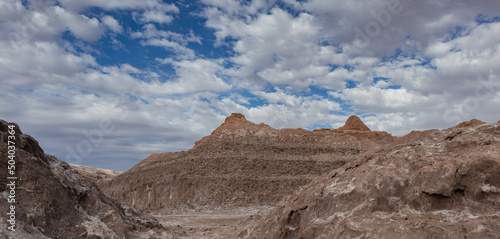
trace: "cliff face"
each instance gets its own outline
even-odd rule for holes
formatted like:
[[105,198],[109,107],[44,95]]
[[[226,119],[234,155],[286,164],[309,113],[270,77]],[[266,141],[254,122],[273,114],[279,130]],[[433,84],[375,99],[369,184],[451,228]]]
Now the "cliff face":
[[[102,189],[108,194],[133,206],[147,211],[209,207],[272,206],[283,197],[290,194],[300,186],[306,184],[319,175],[333,169],[338,168],[366,153],[381,147],[380,144],[391,142],[394,138],[385,132],[360,132],[353,130],[348,134],[333,130],[318,130],[313,132],[301,129],[286,129],[276,130],[265,124],[255,124],[246,120],[242,114],[233,114],[210,135],[203,138],[189,151],[173,153],[153,154],[130,170],[115,177],[110,181],[102,185]],[[371,137],[358,138],[357,133],[370,133]]]
[[383,147],[379,151],[367,153],[344,165],[320,176],[279,202],[277,206],[259,221],[247,226],[238,235],[243,238],[419,238],[499,238],[500,212],[500,124],[488,124],[474,120],[443,131],[435,130],[420,132],[413,132]]
[[30,136],[22,133],[17,125],[0,120],[0,169],[0,212],[7,212],[12,204],[8,202],[11,189],[7,181],[7,164],[8,152],[7,144],[9,135],[8,130],[9,125],[15,125],[16,166],[15,171],[17,177],[15,191],[16,232],[5,230],[7,220],[5,213],[0,214],[0,238],[7,238],[135,238],[138,232],[148,230],[152,228],[161,227],[155,220],[142,216],[133,209],[122,203],[103,194],[96,185],[80,175],[66,163],[44,153],[36,140]]

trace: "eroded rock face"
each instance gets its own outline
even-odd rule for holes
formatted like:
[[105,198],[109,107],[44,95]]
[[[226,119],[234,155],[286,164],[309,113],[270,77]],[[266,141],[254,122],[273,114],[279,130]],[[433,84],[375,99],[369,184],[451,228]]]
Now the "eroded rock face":
[[413,132],[388,144],[379,151],[362,153],[357,159],[318,177],[278,203],[276,207],[260,220],[248,226],[238,234],[243,238],[378,238],[499,238],[500,232],[500,156],[500,124],[485,124],[475,121],[442,131],[436,130]]
[[[370,132],[351,130],[347,134],[337,130],[318,130],[313,132],[301,129],[286,129],[276,130],[265,124],[255,124],[246,120],[242,114],[231,114],[224,123],[209,135],[198,141],[192,149],[185,152],[153,154],[130,170],[115,177],[110,181],[102,185],[102,189],[108,194],[133,206],[148,211],[206,207],[210,208],[250,206],[272,206],[286,195],[290,194],[300,186],[306,184],[318,175],[342,166],[346,163],[354,160],[364,153],[374,150],[393,140],[392,136],[384,132]],[[367,138],[362,134],[371,134]]]
[[106,182],[110,181],[113,178],[121,173],[116,171],[105,169],[95,168],[79,165],[70,164],[70,166],[74,169],[81,175],[85,178],[92,182],[96,183],[98,187],[99,187]]
[[354,115],[353,115],[349,117],[344,126],[340,127],[339,130],[345,130],[364,131],[371,131],[362,121],[360,118]]
[[0,169],[0,211],[7,212],[10,205],[7,200],[7,160],[2,160],[7,158],[8,125],[15,125],[15,144],[17,148],[16,157],[16,176],[18,177],[16,191],[16,232],[6,231],[6,213],[1,213],[0,232],[0,237],[5,238],[135,238],[136,232],[162,227],[154,220],[140,215],[137,211],[122,203],[103,194],[96,185],[80,175],[66,163],[44,153],[36,140],[30,136],[22,133],[18,125],[0,120]]
[[484,122],[476,119],[472,119],[472,120],[464,122],[461,123],[453,127],[456,128],[465,128],[479,125],[486,124],[485,122]]

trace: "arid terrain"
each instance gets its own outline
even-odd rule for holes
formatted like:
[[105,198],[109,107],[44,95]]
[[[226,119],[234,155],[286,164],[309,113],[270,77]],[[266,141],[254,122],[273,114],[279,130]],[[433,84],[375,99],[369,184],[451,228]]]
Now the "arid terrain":
[[[2,230],[0,236],[7,238],[130,238],[400,238],[500,238],[500,122],[493,124],[472,120],[444,130],[414,131],[402,137],[395,137],[385,132],[371,131],[357,116],[351,116],[343,127],[336,129],[319,129],[312,131],[300,129],[274,129],[267,125],[248,122],[242,114],[233,114],[210,135],[200,139],[191,150],[180,152],[153,154],[124,173],[67,164],[43,152],[35,139],[18,131],[18,171],[20,178],[18,193],[20,199],[18,217],[19,227],[15,234]],[[0,171],[1,211],[7,211],[5,172]],[[1,121],[1,157],[6,158],[7,122]],[[1,160],[3,169],[8,166]],[[2,229],[6,220],[2,218]]]

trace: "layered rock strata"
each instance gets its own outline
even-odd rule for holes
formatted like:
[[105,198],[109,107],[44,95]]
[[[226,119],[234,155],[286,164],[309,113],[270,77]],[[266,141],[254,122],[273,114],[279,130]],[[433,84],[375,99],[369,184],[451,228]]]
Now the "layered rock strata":
[[316,178],[279,202],[277,206],[260,220],[248,226],[238,234],[240,238],[270,239],[285,238],[499,238],[500,232],[500,156],[500,124],[486,124],[477,120],[472,120],[443,131],[433,130],[411,133],[398,139],[375,152],[368,152],[343,166],[322,175]]
[[[186,208],[204,208],[258,206],[272,206],[283,197],[290,194],[299,187],[308,183],[317,176],[354,160],[365,153],[379,148],[381,144],[392,142],[393,137],[385,132],[358,131],[349,127],[349,133],[332,130],[323,130],[311,131],[300,129],[274,129],[264,124],[255,124],[246,120],[242,114],[232,114],[210,135],[199,140],[193,148],[184,152],[153,154],[131,169],[115,177],[110,181],[102,185],[102,189],[108,194],[131,205],[147,211],[162,210],[172,210]],[[359,137],[358,133],[369,134],[369,137]]]

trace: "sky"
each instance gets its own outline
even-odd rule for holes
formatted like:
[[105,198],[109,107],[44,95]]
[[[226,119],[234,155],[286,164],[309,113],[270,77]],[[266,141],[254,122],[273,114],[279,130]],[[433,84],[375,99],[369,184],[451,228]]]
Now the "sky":
[[473,118],[492,123],[500,121],[500,0],[371,0],[294,0],[272,1],[205,0],[191,1],[123,0],[50,0],[36,1],[0,0],[0,119],[19,124],[23,132],[34,136],[46,152],[70,163],[123,171],[127,170],[152,153],[172,152],[190,149],[196,141],[209,134],[233,112],[243,113],[248,120],[257,123],[263,122],[275,128],[339,128],[350,115],[358,115],[373,130],[386,131],[396,136],[402,136],[414,130],[444,129]]

